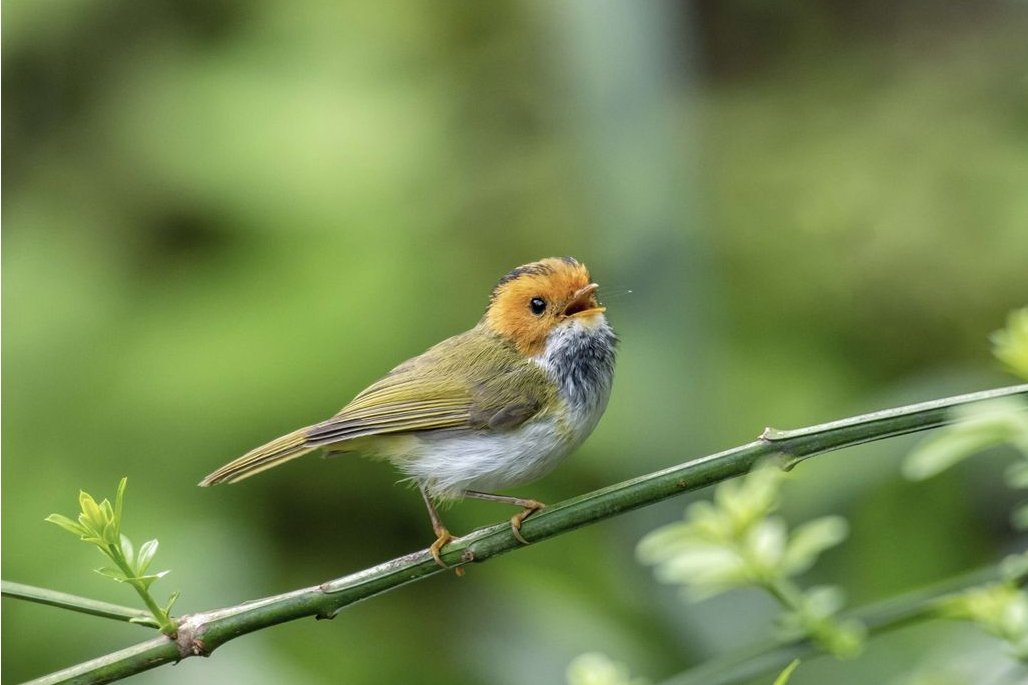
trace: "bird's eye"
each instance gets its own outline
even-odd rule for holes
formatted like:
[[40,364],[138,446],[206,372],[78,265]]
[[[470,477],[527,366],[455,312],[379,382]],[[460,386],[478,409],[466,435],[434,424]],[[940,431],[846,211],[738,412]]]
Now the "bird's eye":
[[539,316],[545,311],[546,307],[546,302],[542,299],[537,297],[530,300],[530,309],[533,315]]

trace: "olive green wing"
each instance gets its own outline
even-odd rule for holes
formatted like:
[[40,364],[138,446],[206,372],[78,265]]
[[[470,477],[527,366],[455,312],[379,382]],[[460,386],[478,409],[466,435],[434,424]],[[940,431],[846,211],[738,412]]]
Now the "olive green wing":
[[293,432],[250,451],[207,476],[200,484],[205,486],[223,482],[234,482],[299,457],[320,447],[343,444],[349,441],[370,436],[436,430],[510,430],[526,422],[548,406],[556,391],[543,370],[498,339],[473,330],[440,343],[422,355],[402,364],[361,393],[337,414],[328,420]]
[[309,427],[305,432],[307,443],[313,445],[331,444],[379,434],[468,427],[472,401],[468,389],[459,384],[442,385],[427,383],[427,379],[387,376],[374,384],[332,418]]
[[378,435],[436,430],[510,430],[530,419],[546,406],[553,393],[550,382],[543,369],[497,340],[464,334],[443,342],[419,357],[404,363],[365,390],[331,419],[310,427],[306,431],[306,444],[318,446]]

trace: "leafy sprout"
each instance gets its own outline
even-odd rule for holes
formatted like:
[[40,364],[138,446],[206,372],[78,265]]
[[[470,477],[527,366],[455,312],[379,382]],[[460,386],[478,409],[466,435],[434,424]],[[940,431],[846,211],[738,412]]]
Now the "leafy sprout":
[[114,565],[96,569],[97,573],[132,586],[143,600],[152,615],[152,619],[132,619],[132,621],[149,624],[159,628],[165,635],[174,636],[177,627],[175,622],[170,616],[171,609],[178,596],[176,591],[164,606],[159,605],[149,591],[150,586],[169,572],[147,573],[158,547],[158,542],[155,538],[142,544],[137,551],[127,536],[121,532],[124,495],[128,478],[122,478],[119,483],[113,506],[107,498],[98,503],[89,493],[80,490],[79,497],[80,512],[76,521],[57,513],[48,516],[46,520],[78,536],[83,541],[95,545]]
[[785,608],[778,624],[783,637],[809,636],[834,655],[842,657],[855,656],[862,648],[865,630],[860,623],[836,621],[835,616],[843,604],[842,591],[834,587],[819,587],[802,591],[791,578],[812,567],[821,553],[843,541],[848,533],[848,523],[840,516],[828,516],[809,521],[790,532],[784,519],[777,515],[779,492],[786,475],[781,469],[768,463],[755,469],[742,479],[723,483],[716,488],[713,502],[698,501],[687,508],[684,521],[659,528],[643,538],[636,549],[640,562],[655,566],[655,574],[659,581],[682,585],[689,600],[696,601],[741,587],[754,586],[769,592]]
[[1004,582],[973,589],[946,601],[939,609],[940,616],[952,619],[971,621],[985,632],[1004,641],[1010,654],[1021,661],[1028,661],[1028,594],[1014,582]]
[[[1021,457],[1005,471],[1005,480],[1010,487],[1028,491],[1028,405],[1020,399],[1004,398],[975,406],[954,409],[957,421],[920,443],[908,456],[902,470],[911,481],[927,479],[987,449],[1005,445],[1013,448]],[[1022,586],[1028,574],[1028,554],[1009,556],[1004,562],[1007,579],[1003,582],[973,589],[949,600],[940,607],[939,614],[944,617],[974,622],[985,632],[1005,641],[1011,654],[1022,661],[1028,661],[1028,596]],[[1028,307],[1010,313],[1006,328],[992,335],[993,353],[1012,372],[1028,380]],[[1022,530],[1028,529],[1028,503],[1023,503],[1013,512],[1011,518],[1014,526]]]

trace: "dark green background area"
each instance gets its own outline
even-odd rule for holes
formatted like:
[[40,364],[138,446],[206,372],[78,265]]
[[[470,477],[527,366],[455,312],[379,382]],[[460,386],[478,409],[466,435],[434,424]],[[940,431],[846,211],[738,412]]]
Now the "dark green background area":
[[[429,545],[433,536],[420,499],[388,465],[355,458],[305,459],[232,487],[196,488],[203,475],[259,443],[328,416],[390,367],[478,321],[495,281],[514,266],[546,256],[572,254],[589,265],[622,343],[612,403],[594,436],[549,478],[511,493],[550,502],[753,439],[765,425],[797,427],[883,407],[1010,383],[989,355],[987,338],[1028,295],[1028,13],[1023,2],[613,2],[379,3],[91,0],[36,2],[10,0],[3,5],[3,578],[127,604],[132,592],[91,572],[101,556],[42,519],[51,512],[73,514],[79,488],[104,498],[128,475],[125,531],[136,542],[160,538],[155,567],[173,571],[153,587],[160,598],[179,588],[178,613],[215,608],[320,582]],[[302,621],[241,638],[213,655],[137,676],[133,683],[559,683],[576,654],[600,650],[655,681],[766,636],[774,607],[745,591],[689,606],[633,560],[642,534],[681,515],[681,499],[594,526],[469,569],[466,577],[439,576],[350,608],[331,622]],[[784,511],[794,523],[828,512],[847,516],[853,534],[802,581],[841,584],[859,604],[996,560],[1019,544],[1006,520],[1016,498],[1001,482],[1010,454],[997,452],[923,484],[901,482],[897,468],[914,437],[831,454],[804,463],[786,489]],[[945,660],[964,650],[991,664],[1000,648],[970,629],[932,624],[876,640],[861,661],[804,663],[790,683],[970,682]],[[15,683],[134,643],[145,629],[3,600],[3,682]],[[513,512],[499,505],[466,501],[443,512],[455,533],[503,520]]]

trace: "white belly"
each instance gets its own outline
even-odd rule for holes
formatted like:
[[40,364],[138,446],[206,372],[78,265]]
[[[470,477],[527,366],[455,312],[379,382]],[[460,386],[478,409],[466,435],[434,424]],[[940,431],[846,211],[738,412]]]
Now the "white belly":
[[407,437],[410,441],[406,446],[407,457],[396,461],[401,470],[416,481],[423,484],[434,498],[445,499],[460,497],[465,489],[490,492],[531,482],[543,477],[582,442],[595,424],[581,426],[576,430],[562,430],[553,418],[540,418],[509,432],[493,433],[456,432]]

